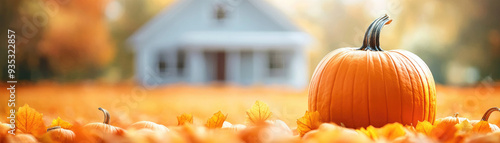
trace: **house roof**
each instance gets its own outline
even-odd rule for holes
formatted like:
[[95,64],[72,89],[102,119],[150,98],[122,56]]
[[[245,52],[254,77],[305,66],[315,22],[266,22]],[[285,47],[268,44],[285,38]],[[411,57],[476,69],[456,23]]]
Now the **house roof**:
[[[182,16],[181,11],[186,8],[198,1],[205,1],[203,0],[180,0],[164,9],[158,14],[143,26],[128,39],[128,43],[129,42],[135,46],[133,47],[139,48],[142,43],[148,42],[152,36],[160,32],[158,29],[162,29],[177,16]],[[305,43],[309,43],[309,36],[298,29],[286,16],[276,9],[267,3],[261,0],[241,0],[248,2],[267,16],[277,25],[286,33],[290,35],[284,37],[292,37],[299,38],[298,35],[302,33],[302,40],[297,40],[300,41],[300,45],[304,45]],[[178,35],[185,38],[180,40],[184,40],[184,43],[186,43],[186,38],[193,40],[193,38],[198,40],[198,42],[206,42],[210,39],[216,41],[218,36],[219,38],[231,35],[236,35],[236,33],[212,32],[221,35],[217,36],[203,40],[203,38],[199,36],[192,35],[193,31],[191,34]],[[275,37],[280,35],[275,33]],[[208,32],[204,32],[204,34],[208,34]],[[250,32],[242,32],[247,34]],[[249,37],[243,35],[243,37]]]
[[[308,35],[304,33],[300,32],[236,32],[204,31],[198,31],[194,32],[188,32],[182,35],[179,39],[178,45],[183,47],[191,49],[215,49],[215,50],[226,47],[231,47],[234,49],[251,49],[255,50],[260,49],[290,49],[305,48],[305,45],[309,43]],[[251,45],[251,47],[245,46],[246,45]]]

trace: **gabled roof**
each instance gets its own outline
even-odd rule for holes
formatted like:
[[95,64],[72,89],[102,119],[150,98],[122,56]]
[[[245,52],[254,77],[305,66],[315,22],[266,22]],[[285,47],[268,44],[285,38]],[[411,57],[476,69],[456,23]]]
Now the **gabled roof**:
[[[140,46],[135,46],[148,41],[151,35],[155,35],[159,30],[163,28],[177,16],[182,16],[181,11],[186,8],[198,1],[204,1],[202,0],[180,0],[164,9],[158,14],[133,34],[128,40],[135,48]],[[289,20],[286,16],[263,0],[241,0],[243,1],[247,1],[271,19],[273,23],[278,25],[286,31],[292,31],[299,32],[298,28],[294,25],[292,21]]]

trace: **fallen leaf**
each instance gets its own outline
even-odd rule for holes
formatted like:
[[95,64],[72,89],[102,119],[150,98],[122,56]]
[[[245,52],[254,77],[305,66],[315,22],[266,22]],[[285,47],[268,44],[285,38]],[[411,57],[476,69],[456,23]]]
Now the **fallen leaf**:
[[192,114],[187,114],[185,113],[179,116],[177,116],[178,124],[179,125],[183,125],[187,123],[192,124],[193,124],[193,118]]
[[43,135],[46,131],[44,123],[42,117],[43,119],[43,114],[40,113],[35,110],[36,109],[30,108],[28,104],[23,105],[25,106],[19,108],[17,113],[16,114],[16,128],[23,132],[24,133],[28,133],[38,137],[39,136]]
[[369,138],[373,140],[377,140],[378,138],[377,132],[376,128],[370,125],[370,127],[369,125],[366,129],[364,128],[363,127],[355,131],[358,132],[359,134],[363,134],[365,135]]
[[53,120],[51,126],[50,124],[49,128],[51,127],[60,126],[62,128],[66,129],[70,129],[73,125],[68,122],[63,120],[59,117],[58,118]]
[[445,125],[441,126],[438,126],[434,128],[431,132],[430,136],[438,140],[439,141],[444,142],[452,140],[454,138],[457,131],[457,127],[456,129],[455,125]]
[[398,137],[404,136],[406,133],[405,129],[403,125],[399,123],[389,123],[391,124],[387,124],[377,130],[378,136],[389,140],[393,140],[397,138]]
[[261,124],[265,123],[266,120],[269,119],[272,114],[272,112],[270,112],[269,106],[265,103],[257,100],[253,106],[249,109],[248,109],[246,113],[249,121],[254,124]]
[[305,115],[297,120],[297,130],[299,131],[300,135],[300,136],[304,136],[309,131],[317,129],[321,124],[322,123],[320,117],[319,113],[318,111],[312,112],[306,111]]
[[456,130],[458,130],[462,133],[467,133],[473,130],[473,126],[472,125],[468,120],[465,120],[460,123],[454,126],[458,129]]
[[408,133],[408,131],[411,132],[416,133],[417,132],[415,127],[410,125],[405,125],[405,127],[407,131]]
[[221,128],[223,124],[227,117],[228,116],[221,113],[223,112],[219,111],[213,115],[210,119],[208,119],[207,123],[204,125],[208,128],[213,128],[211,129],[217,128]]
[[426,121],[421,122],[419,121],[416,126],[415,130],[418,132],[422,133],[426,135],[430,135],[432,130],[434,127],[430,122]]

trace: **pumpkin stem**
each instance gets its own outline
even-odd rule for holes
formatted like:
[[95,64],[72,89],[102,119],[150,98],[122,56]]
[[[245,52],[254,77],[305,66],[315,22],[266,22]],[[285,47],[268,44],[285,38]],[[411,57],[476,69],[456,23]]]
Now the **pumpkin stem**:
[[453,117],[457,118],[459,114],[458,112],[454,114]]
[[500,109],[497,107],[493,107],[489,109],[488,109],[483,116],[481,120],[482,121],[488,121],[489,117],[490,116],[492,112],[496,111],[500,111]]
[[380,17],[378,18],[370,24],[370,25],[366,31],[365,34],[362,47],[358,50],[364,50],[371,49],[371,47],[368,47],[368,41],[369,41],[368,37],[370,37],[373,25],[378,22],[381,18],[382,18],[384,17]]
[[54,126],[54,127],[49,128],[46,130],[47,132],[51,130],[60,129],[62,127],[58,126]]
[[366,32],[365,35],[362,47],[361,47],[357,50],[366,50],[379,51],[383,51],[380,47],[379,39],[380,35],[380,32],[383,26],[391,23],[392,21],[386,13],[385,15],[376,19],[376,20],[371,23]]
[[106,124],[109,124],[110,116],[109,112],[106,110],[100,107],[98,109],[102,111],[104,114],[104,122],[102,123]]

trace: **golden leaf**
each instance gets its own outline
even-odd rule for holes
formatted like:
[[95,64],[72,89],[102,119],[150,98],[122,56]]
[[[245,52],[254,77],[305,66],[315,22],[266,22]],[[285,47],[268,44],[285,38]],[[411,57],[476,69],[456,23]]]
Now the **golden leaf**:
[[454,138],[457,131],[457,127],[456,129],[455,125],[443,125],[441,126],[436,126],[431,132],[430,136],[438,140],[439,141],[444,142],[452,140]]
[[204,125],[208,128],[221,128],[223,124],[227,117],[227,115],[222,114],[221,111],[219,111],[213,115],[210,119],[208,119],[207,123]]
[[43,119],[43,114],[42,114],[38,112],[34,109],[30,108],[29,105],[25,104],[24,106],[19,108],[17,113],[16,114],[16,128],[23,132],[24,133],[28,133],[38,137],[39,136],[43,135],[46,131],[44,123],[42,117]]
[[378,133],[379,137],[383,137],[389,140],[393,140],[399,137],[406,135],[406,133],[405,129],[403,125],[399,123],[389,123],[391,124],[387,124],[379,129],[378,128]]
[[50,124],[49,128],[51,127],[60,126],[62,128],[66,129],[70,129],[73,125],[68,122],[63,120],[59,117],[58,118],[53,120],[51,126]]
[[257,124],[261,124],[265,123],[266,120],[269,119],[272,114],[272,112],[270,112],[269,106],[265,103],[257,100],[253,106],[249,109],[248,109],[246,113],[247,115],[247,119],[252,123]]
[[359,134],[363,134],[365,135],[369,138],[373,140],[377,140],[378,138],[376,127],[375,129],[374,127],[370,125],[370,127],[369,125],[366,129],[364,128],[363,127],[355,131],[358,132]]
[[434,127],[430,122],[426,121],[421,122],[419,121],[416,126],[415,130],[418,132],[422,133],[426,135],[430,135],[432,130]]
[[300,135],[300,136],[304,136],[304,134],[312,130],[318,129],[322,122],[321,121],[320,116],[318,111],[312,112],[306,111],[305,115],[297,120],[297,130],[299,131]]
[[454,126],[459,130],[459,131],[463,133],[467,133],[471,131],[472,131],[473,127],[471,123],[467,120],[465,120],[460,123]]
[[187,123],[192,124],[193,124],[193,118],[192,114],[187,114],[185,113],[179,116],[177,116],[178,124],[179,125],[183,125]]

